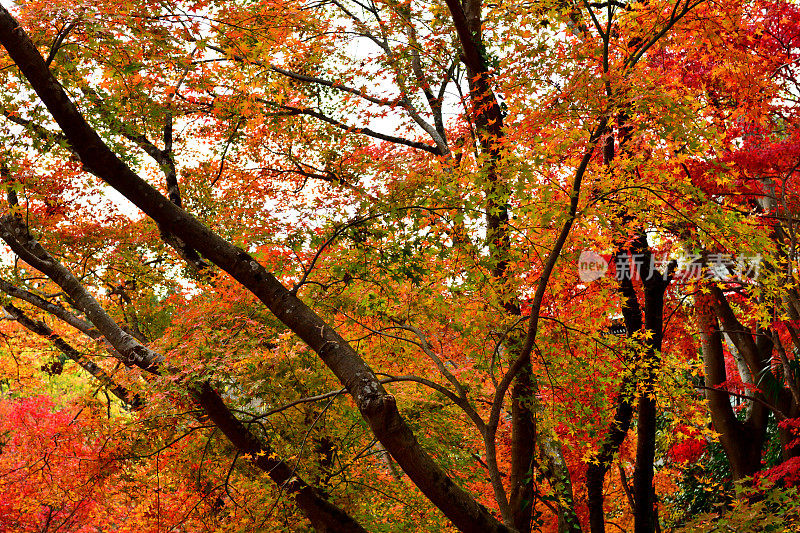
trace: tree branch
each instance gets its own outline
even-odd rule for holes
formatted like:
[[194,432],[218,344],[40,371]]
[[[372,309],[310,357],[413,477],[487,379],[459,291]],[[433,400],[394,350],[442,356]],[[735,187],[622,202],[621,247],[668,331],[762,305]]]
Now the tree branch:
[[80,352],[55,333],[44,322],[32,319],[25,315],[22,310],[10,304],[6,304],[2,307],[11,318],[30,331],[48,340],[67,357],[72,360],[98,381],[125,404],[129,405],[131,409],[136,410],[140,408],[143,402],[139,396],[134,394],[115,382],[107,373],[93,362],[82,356]]

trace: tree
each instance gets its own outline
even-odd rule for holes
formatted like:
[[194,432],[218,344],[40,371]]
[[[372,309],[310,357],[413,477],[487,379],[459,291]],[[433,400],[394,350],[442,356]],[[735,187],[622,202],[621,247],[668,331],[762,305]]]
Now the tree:
[[[184,457],[215,457],[230,464],[227,474],[212,469],[187,489],[216,518],[291,496],[295,506],[268,513],[269,528],[364,531],[384,522],[400,530],[529,531],[549,525],[562,531],[603,531],[620,503],[638,531],[655,531],[659,507],[654,482],[660,425],[703,419],[685,362],[697,355],[685,297],[695,295],[710,413],[737,478],[758,472],[769,412],[798,416],[791,323],[767,330],[763,317],[795,316],[791,200],[750,213],[746,203],[775,197],[768,186],[742,191],[739,177],[755,172],[760,184],[777,168],[786,192],[794,175],[791,88],[796,9],[783,3],[625,2],[484,5],[480,2],[331,2],[167,5],[144,2],[77,6],[31,2],[0,12],[0,42],[6,50],[2,174],[7,196],[0,235],[16,257],[0,287],[9,296],[5,312],[32,335],[53,342],[60,365],[71,359],[130,410],[119,415],[135,428],[154,427],[165,450],[185,441]],[[680,248],[713,253],[762,251],[773,275],[752,282],[737,276],[724,291],[711,283],[686,284],[676,261],[653,267],[650,260]],[[579,285],[572,260],[586,247],[614,254],[617,276]],[[767,121],[776,125],[781,164],[744,156],[754,135],[742,129]],[[724,330],[750,370],[749,391],[726,390]],[[106,200],[107,184],[146,215],[124,216]],[[728,397],[734,393],[752,402],[747,422],[737,421]],[[624,337],[608,337],[609,308],[623,315]],[[631,490],[623,463],[635,464]],[[765,362],[776,348],[781,370]],[[787,229],[763,222],[776,213]],[[616,460],[620,479],[605,480]],[[792,29],[775,34],[776,20]],[[787,459],[792,433],[784,428]]]

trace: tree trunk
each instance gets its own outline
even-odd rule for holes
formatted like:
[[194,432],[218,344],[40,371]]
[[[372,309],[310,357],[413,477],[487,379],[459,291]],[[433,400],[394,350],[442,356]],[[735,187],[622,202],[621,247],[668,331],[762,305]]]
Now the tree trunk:
[[511,452],[513,460],[511,465],[510,476],[510,495],[509,502],[512,513],[513,525],[515,529],[521,533],[527,533],[531,531],[532,514],[534,495],[533,476],[536,433],[535,421],[528,404],[533,400],[533,386],[530,365],[526,365],[519,373],[512,391],[512,431]]
[[[654,488],[653,486],[657,413],[655,386],[663,338],[663,317],[664,295],[670,279],[670,272],[660,273],[651,268],[648,252],[641,268],[641,274],[645,299],[644,307],[645,321],[645,330],[648,335],[644,355],[640,362],[645,374],[639,393],[638,408],[637,450],[633,492],[635,504],[634,527],[635,533],[651,533],[655,531]],[[642,234],[640,238],[646,247],[646,237]]]
[[632,383],[632,379],[627,378],[623,381],[618,399],[618,403],[613,421],[607,433],[600,450],[594,457],[587,469],[586,479],[587,491],[587,502],[589,510],[590,533],[603,533],[605,529],[604,498],[603,490],[605,476],[611,465],[615,455],[625,438],[630,427],[633,411],[633,406],[627,390]]
[[[734,480],[738,480],[753,474],[761,469],[761,449],[764,441],[765,421],[757,425],[751,415],[748,423],[743,423],[737,419],[730,402],[730,396],[724,391],[713,390],[727,380],[722,343],[722,337],[717,318],[714,313],[714,296],[698,292],[695,296],[695,304],[702,349],[706,387],[705,392],[714,429],[720,434],[720,440],[729,462]],[[755,401],[752,411],[756,412],[765,408]],[[756,420],[761,421],[762,416]]]
[[[605,526],[603,486],[605,476],[629,429],[633,412],[633,399],[638,381],[637,371],[645,371],[640,383],[638,406],[637,451],[633,493],[635,505],[634,512],[636,533],[653,531],[654,525],[652,520],[654,493],[652,484],[655,453],[655,442],[657,414],[655,392],[656,367],[663,337],[663,316],[664,294],[670,281],[671,272],[660,273],[652,268],[650,260],[651,254],[645,233],[641,232],[636,235],[629,252],[620,249],[615,256],[620,293],[622,297],[622,312],[628,337],[633,338],[644,329],[643,354],[636,357],[636,370],[624,378],[621,384],[614,419],[598,452],[587,469],[587,492],[591,533],[604,533]],[[640,307],[633,281],[637,275],[641,278],[644,291],[644,313]],[[611,150],[606,146],[605,158],[609,161]]]

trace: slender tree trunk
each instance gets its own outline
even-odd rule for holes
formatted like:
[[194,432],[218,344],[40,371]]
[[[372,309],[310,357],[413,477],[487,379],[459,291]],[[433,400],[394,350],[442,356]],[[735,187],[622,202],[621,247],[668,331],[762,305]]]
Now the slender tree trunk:
[[[626,374],[620,385],[614,417],[600,448],[588,467],[586,480],[589,512],[590,529],[592,533],[605,533],[604,497],[603,490],[605,476],[630,427],[634,408],[632,401],[637,378],[632,374]],[[631,276],[632,262],[628,252],[620,250],[613,256],[618,269],[619,292],[621,296],[621,308],[628,338],[641,331],[644,323],[641,310]],[[606,145],[604,155],[607,161],[610,156],[608,145]]]
[[645,385],[638,402],[637,452],[636,457],[636,468],[634,474],[633,495],[635,504],[634,513],[634,533],[650,533],[655,531],[654,492],[653,484],[657,411],[655,397],[651,391],[653,387]]
[[[489,72],[482,52],[484,45],[482,39],[481,0],[446,0],[463,52],[463,60],[467,68],[474,123],[482,154],[487,159],[484,165],[486,172],[486,213],[487,239],[493,261],[492,277],[502,288],[509,285],[507,276],[508,258],[511,245],[508,229],[509,215],[508,199],[510,195],[497,169],[504,134],[503,125],[504,116],[490,83]],[[550,437],[537,434],[533,406],[537,389],[529,357],[516,377],[511,393],[512,427],[512,441],[509,478],[510,497],[509,502],[511,524],[521,533],[530,533],[535,493],[533,475],[536,462],[535,457],[536,443]],[[558,519],[565,524],[571,524],[566,531],[580,531],[580,526],[575,516],[568,470],[559,469],[561,479],[548,479],[561,500]],[[507,290],[501,290],[502,305],[508,315],[515,318],[521,316],[518,298]],[[547,450],[549,463],[558,464],[561,453],[554,442],[545,442],[543,448]],[[508,351],[515,354],[520,346]],[[548,474],[555,469],[544,469]]]
[[664,294],[669,281],[669,273],[663,274],[651,269],[650,264],[641,266],[645,299],[645,328],[650,337],[641,364],[645,373],[638,402],[637,451],[633,490],[635,505],[635,522],[634,529],[636,533],[650,533],[655,531],[654,490],[653,486],[657,413],[655,385],[663,338],[663,318]]
[[510,472],[510,495],[509,502],[512,512],[513,526],[521,533],[531,532],[532,509],[534,497],[534,487],[532,481],[535,462],[534,456],[536,435],[536,425],[530,409],[526,403],[532,401],[534,389],[531,382],[532,378],[530,365],[526,365],[519,373],[512,391],[512,430],[511,452],[513,459]]
[[595,456],[587,469],[586,479],[590,529],[591,533],[603,533],[605,529],[604,498],[603,490],[605,476],[611,465],[615,455],[626,436],[629,429],[633,413],[633,405],[630,400],[629,393],[625,391],[630,388],[631,379],[626,378],[621,388],[613,422],[607,433],[600,450]]
[[[636,531],[652,531],[654,526],[652,521],[654,494],[652,485],[654,462],[657,413],[655,395],[656,368],[663,338],[663,316],[664,294],[669,283],[671,272],[661,273],[652,268],[650,251],[645,233],[640,232],[634,240],[629,252],[620,250],[615,256],[620,293],[622,297],[622,310],[628,338],[633,338],[644,329],[643,352],[636,356],[636,370],[624,378],[621,385],[614,419],[598,452],[587,469],[587,486],[590,526],[592,533],[601,533],[605,531],[604,499],[603,492],[604,478],[629,429],[633,412],[633,397],[639,384],[636,470],[634,474],[634,518]],[[644,313],[640,305],[633,281],[636,276],[641,278],[644,291]],[[609,157],[608,148],[604,156]]]

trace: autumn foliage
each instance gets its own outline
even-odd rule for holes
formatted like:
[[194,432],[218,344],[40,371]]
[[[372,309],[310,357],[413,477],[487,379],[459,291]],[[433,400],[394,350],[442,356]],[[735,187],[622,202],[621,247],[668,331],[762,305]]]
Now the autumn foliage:
[[421,532],[796,531],[800,461],[800,302],[797,225],[800,203],[799,6],[786,1],[628,0],[515,2],[378,0],[190,2],[27,1],[0,7],[0,240],[0,495],[0,531]]

